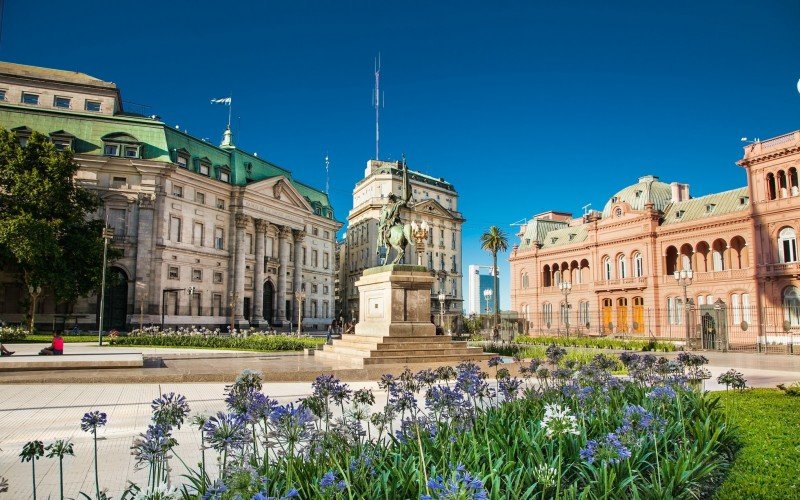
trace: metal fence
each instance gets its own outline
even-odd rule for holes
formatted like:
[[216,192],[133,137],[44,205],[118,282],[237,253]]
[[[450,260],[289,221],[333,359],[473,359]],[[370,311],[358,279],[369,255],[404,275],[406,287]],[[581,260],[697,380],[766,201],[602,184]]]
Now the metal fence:
[[800,308],[788,307],[730,307],[719,301],[711,305],[691,305],[687,311],[681,307],[671,308],[615,307],[592,309],[530,313],[521,317],[521,334],[546,336],[598,336],[683,341],[693,349],[701,349],[729,351],[766,352],[800,354]]

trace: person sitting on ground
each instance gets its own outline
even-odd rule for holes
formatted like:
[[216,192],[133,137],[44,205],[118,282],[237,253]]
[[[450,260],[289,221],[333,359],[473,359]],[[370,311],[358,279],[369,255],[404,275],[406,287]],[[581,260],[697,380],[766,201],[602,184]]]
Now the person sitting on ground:
[[14,354],[14,351],[11,351],[7,349],[4,345],[0,344],[0,356],[10,356]]
[[51,346],[43,349],[39,352],[39,355],[62,355],[64,347],[64,341],[61,332],[56,332],[54,335]]

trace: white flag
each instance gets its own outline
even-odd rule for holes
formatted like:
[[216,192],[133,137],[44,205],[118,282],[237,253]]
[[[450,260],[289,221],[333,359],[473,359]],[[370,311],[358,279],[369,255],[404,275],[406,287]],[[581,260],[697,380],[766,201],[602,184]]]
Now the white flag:
[[226,98],[212,99],[209,101],[213,104],[222,104],[231,105],[231,97],[224,97]]

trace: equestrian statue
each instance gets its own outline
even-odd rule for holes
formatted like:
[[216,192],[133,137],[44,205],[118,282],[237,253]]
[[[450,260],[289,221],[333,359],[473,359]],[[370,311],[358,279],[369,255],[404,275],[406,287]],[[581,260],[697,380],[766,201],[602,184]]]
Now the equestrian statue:
[[411,199],[411,191],[408,178],[408,173],[405,158],[402,160],[402,171],[403,181],[401,198],[392,193],[388,194],[388,203],[381,208],[378,227],[377,251],[379,256],[381,247],[386,247],[386,253],[381,265],[385,265],[393,248],[396,252],[396,257],[389,263],[393,265],[400,263],[404,256],[406,247],[411,240],[411,224],[403,222],[400,216],[402,207],[408,208],[408,203]]

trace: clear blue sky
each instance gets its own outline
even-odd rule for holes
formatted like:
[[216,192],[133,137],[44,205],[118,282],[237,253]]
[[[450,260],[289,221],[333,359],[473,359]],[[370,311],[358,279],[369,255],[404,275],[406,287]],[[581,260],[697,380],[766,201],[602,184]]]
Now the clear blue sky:
[[[406,1],[166,2],[134,1],[70,2],[7,0],[4,12],[0,60],[81,71],[120,84],[125,100],[148,105],[151,112],[197,136],[220,140],[227,109],[209,104],[209,98],[233,95],[236,144],[292,170],[298,179],[325,188],[324,155],[330,153],[332,170],[330,192],[338,219],[346,220],[353,187],[374,152],[373,58],[380,50],[383,62],[382,158],[398,159],[405,151],[410,167],[448,178],[458,187],[464,216],[464,265],[491,262],[479,248],[478,235],[493,223],[508,231],[514,243],[512,222],[552,208],[578,214],[585,203],[599,209],[614,192],[648,173],[688,183],[696,195],[745,185],[744,172],[733,163],[742,155],[740,136],[770,137],[800,128],[800,96],[796,86],[800,73],[800,2],[648,2],[538,2]],[[502,257],[502,307],[509,305],[508,265]]]

